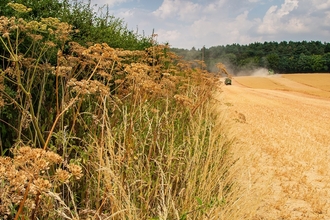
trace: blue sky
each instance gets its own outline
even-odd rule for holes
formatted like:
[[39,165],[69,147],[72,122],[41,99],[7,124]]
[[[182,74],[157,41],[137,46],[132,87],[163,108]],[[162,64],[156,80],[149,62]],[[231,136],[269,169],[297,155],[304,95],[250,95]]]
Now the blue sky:
[[151,35],[153,30],[157,36],[158,43],[168,43],[173,47],[190,49],[193,47],[200,48],[204,46],[208,47],[235,43],[242,44],[247,44],[255,42],[274,41],[305,41],[318,40],[325,42],[330,42],[330,0],[90,0],[98,6],[108,5],[111,14],[118,18],[122,18],[130,30],[138,30],[140,34]]

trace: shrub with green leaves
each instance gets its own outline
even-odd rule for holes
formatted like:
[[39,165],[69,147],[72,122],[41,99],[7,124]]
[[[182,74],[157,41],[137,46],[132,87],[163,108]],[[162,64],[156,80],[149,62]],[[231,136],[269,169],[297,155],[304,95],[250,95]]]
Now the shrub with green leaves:
[[[10,17],[14,16],[25,19],[26,21],[39,20],[50,17],[57,18],[62,22],[67,22],[77,31],[71,36],[73,40],[85,46],[89,46],[94,43],[105,43],[114,48],[121,48],[131,50],[142,50],[151,46],[152,46],[151,37],[152,39],[151,32],[149,36],[141,35],[128,29],[126,23],[121,19],[113,16],[109,14],[108,9],[103,6],[97,10],[95,5],[93,6],[90,1],[86,4],[84,1],[52,0],[45,0],[41,1],[37,0],[31,0],[27,1],[21,0],[16,0],[16,2],[27,6],[30,10],[26,14],[18,10],[14,11],[8,6],[8,2],[12,4],[10,0],[2,0],[0,3],[0,8],[3,16]],[[97,13],[94,11],[103,11],[103,13]]]

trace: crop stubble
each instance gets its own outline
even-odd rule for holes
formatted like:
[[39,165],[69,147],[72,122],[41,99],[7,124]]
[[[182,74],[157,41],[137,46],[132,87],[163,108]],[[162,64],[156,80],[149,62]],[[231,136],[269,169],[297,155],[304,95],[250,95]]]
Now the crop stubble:
[[[330,154],[330,105],[329,92],[323,88],[330,88],[330,75],[326,74],[321,76],[317,75],[289,75],[273,77],[236,77],[233,81],[233,86],[223,86],[225,103],[231,103],[222,106],[231,113],[231,117],[233,129],[237,136],[237,140],[234,147],[242,150],[237,154],[241,159],[237,166],[242,166],[240,181],[245,187],[243,198],[247,201],[244,208],[251,219],[330,219],[330,166],[329,162]],[[245,121],[238,120],[240,115],[244,115]],[[328,82],[328,87],[324,86],[324,82]]]

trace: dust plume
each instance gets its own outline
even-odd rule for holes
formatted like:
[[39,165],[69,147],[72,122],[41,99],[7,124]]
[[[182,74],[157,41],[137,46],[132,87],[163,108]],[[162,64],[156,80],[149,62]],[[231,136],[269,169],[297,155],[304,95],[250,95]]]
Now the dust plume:
[[239,76],[258,76],[260,77],[265,76],[269,76],[269,72],[268,69],[264,68],[256,68],[258,69],[253,69],[241,70],[234,75]]

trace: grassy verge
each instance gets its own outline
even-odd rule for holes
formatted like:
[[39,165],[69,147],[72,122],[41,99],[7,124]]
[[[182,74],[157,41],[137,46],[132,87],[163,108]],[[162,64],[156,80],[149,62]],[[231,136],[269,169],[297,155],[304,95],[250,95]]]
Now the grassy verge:
[[226,128],[218,110],[213,94],[218,88],[218,80],[203,70],[192,67],[175,56],[166,45],[155,45],[143,51],[129,51],[111,48],[106,44],[96,44],[87,48],[70,41],[71,26],[51,18],[28,22],[22,19],[1,17],[1,44],[4,49],[1,73],[1,139],[0,176],[1,192],[0,216],[16,219],[196,219],[206,218],[227,219],[236,215],[235,205],[240,197],[236,192],[238,187],[231,169],[235,161],[230,149],[232,140],[226,136]]

